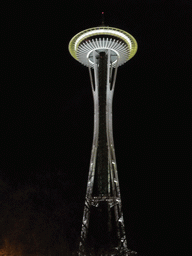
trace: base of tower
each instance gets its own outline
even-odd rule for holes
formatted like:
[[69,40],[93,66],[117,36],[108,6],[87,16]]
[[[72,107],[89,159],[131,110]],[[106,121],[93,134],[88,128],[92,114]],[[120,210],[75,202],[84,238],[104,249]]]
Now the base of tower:
[[[105,196],[101,197],[92,197],[92,200],[89,200],[89,208],[85,208],[89,210],[89,225],[85,233],[87,235],[84,240],[82,234],[79,250],[79,256],[123,256],[135,256],[137,253],[131,250],[127,249],[126,237],[123,228],[124,227],[123,223],[123,219],[119,218],[120,214],[119,214],[117,219],[115,215],[119,213],[117,206],[118,206],[118,198],[112,197],[108,197]],[[84,229],[87,226],[83,226]]]
[[133,251],[129,249],[128,249],[125,251],[120,251],[118,247],[111,249],[109,249],[109,250],[105,248],[100,248],[97,250],[89,248],[88,250],[83,252],[79,252],[78,256],[136,256],[137,254],[137,252]]

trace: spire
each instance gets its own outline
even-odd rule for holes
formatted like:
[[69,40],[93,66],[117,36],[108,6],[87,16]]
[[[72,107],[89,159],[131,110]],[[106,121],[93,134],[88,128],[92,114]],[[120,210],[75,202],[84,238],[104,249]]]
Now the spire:
[[105,26],[104,21],[104,12],[102,12],[102,26]]

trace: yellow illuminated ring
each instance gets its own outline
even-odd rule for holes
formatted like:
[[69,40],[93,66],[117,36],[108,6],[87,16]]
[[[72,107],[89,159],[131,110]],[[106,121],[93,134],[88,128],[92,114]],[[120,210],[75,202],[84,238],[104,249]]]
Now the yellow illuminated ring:
[[[74,58],[78,61],[82,62],[79,58],[78,52],[79,48],[79,47],[83,41],[92,37],[98,36],[96,40],[101,38],[101,40],[103,35],[108,36],[109,40],[110,38],[115,38],[121,42],[123,42],[124,48],[123,50],[121,46],[121,55],[122,57],[124,53],[124,57],[122,61],[121,65],[125,63],[125,62],[129,60],[136,54],[138,46],[136,41],[134,37],[128,33],[120,29],[111,27],[107,27],[103,26],[104,27],[96,27],[87,29],[77,34],[70,40],[69,45],[69,51],[73,58]],[[103,49],[102,44],[100,44],[100,49]],[[114,50],[119,47],[115,46]],[[113,50],[112,46],[110,49]],[[81,63],[85,65],[87,64],[83,63]],[[91,48],[94,50],[94,47]],[[98,49],[98,47],[95,47],[96,48]],[[109,48],[108,46],[107,49],[109,49]],[[85,62],[84,59],[83,62]]]

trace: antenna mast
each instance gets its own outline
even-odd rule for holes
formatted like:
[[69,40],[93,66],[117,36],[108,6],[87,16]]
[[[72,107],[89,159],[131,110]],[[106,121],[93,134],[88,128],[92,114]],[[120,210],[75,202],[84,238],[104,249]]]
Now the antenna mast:
[[104,12],[102,12],[102,26],[105,26],[104,21]]

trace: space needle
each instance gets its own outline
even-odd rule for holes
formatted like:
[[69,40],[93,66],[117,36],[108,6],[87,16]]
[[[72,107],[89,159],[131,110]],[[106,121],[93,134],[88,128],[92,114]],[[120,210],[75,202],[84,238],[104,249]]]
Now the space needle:
[[104,256],[111,255],[136,255],[137,253],[128,249],[125,231],[120,190],[115,153],[113,137],[112,116],[112,103],[118,67],[130,60],[136,54],[137,48],[137,43],[134,37],[128,33],[118,28],[110,27],[104,25],[104,18],[102,18],[102,25],[100,26],[87,29],[75,35],[69,43],[69,51],[72,57],[88,68],[93,96],[94,104],[94,132],[87,186],[83,216],[79,249],[79,256],[92,255],[100,255]]

